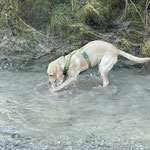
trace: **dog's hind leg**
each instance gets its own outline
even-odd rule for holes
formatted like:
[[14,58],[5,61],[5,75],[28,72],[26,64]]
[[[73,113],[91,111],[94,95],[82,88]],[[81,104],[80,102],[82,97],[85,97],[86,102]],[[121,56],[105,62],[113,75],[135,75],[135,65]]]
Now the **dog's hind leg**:
[[105,87],[109,84],[108,77],[108,73],[112,68],[117,61],[117,56],[113,54],[107,53],[102,57],[100,64],[99,65],[99,71],[101,75],[103,83],[103,87]]

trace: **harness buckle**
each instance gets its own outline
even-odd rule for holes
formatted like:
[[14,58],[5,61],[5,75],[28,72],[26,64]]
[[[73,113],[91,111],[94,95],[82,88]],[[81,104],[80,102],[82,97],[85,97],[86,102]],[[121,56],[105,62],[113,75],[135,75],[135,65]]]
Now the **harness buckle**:
[[66,76],[67,75],[68,69],[65,67],[64,66],[63,75]]

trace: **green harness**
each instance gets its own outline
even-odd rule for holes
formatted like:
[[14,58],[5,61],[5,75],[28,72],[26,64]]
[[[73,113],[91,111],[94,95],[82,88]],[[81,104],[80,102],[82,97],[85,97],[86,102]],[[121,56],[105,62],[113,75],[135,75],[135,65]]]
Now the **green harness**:
[[83,49],[84,48],[80,48],[79,50],[74,51],[68,56],[66,64],[64,68],[63,75],[65,75],[66,76],[69,69],[71,59],[73,55],[79,51],[83,52],[82,53],[82,54],[86,60],[88,64],[89,68],[91,68],[92,67],[91,62],[87,54]]

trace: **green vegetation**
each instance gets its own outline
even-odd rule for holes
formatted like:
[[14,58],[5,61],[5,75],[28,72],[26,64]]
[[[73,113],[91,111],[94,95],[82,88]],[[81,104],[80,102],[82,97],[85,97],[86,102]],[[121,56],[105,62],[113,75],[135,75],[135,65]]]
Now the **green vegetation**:
[[150,56],[150,40],[148,40],[146,41],[142,44],[141,50],[141,53],[145,56]]
[[150,38],[150,0],[140,0],[142,1],[134,0],[69,0],[30,0],[0,0],[0,31],[1,37],[5,35],[17,39],[27,41],[25,42],[19,42],[22,48],[20,49],[25,51],[30,48],[34,52],[38,46],[38,51],[42,50],[41,49],[38,44],[41,43],[41,40],[50,40],[51,37],[57,37],[57,40],[61,40],[63,44],[69,44],[77,43],[83,41],[89,41],[97,39],[101,39],[115,43],[118,47],[130,52],[133,48],[141,52],[142,55],[150,56],[149,40]]
[[89,1],[86,1],[85,5],[82,7],[81,12],[81,16],[84,20],[86,22],[89,24],[95,24],[101,28],[106,28],[108,27],[110,23],[108,17],[109,19],[109,12],[108,7],[104,5],[101,1],[93,0]]

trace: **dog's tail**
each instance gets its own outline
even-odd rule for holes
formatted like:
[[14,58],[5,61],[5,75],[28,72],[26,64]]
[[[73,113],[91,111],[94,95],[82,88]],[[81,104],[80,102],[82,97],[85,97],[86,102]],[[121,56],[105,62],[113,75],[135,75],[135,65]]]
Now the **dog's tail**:
[[119,55],[120,55],[128,59],[138,63],[145,63],[149,61],[150,61],[150,57],[142,58],[137,57],[127,53],[123,51],[119,50]]

